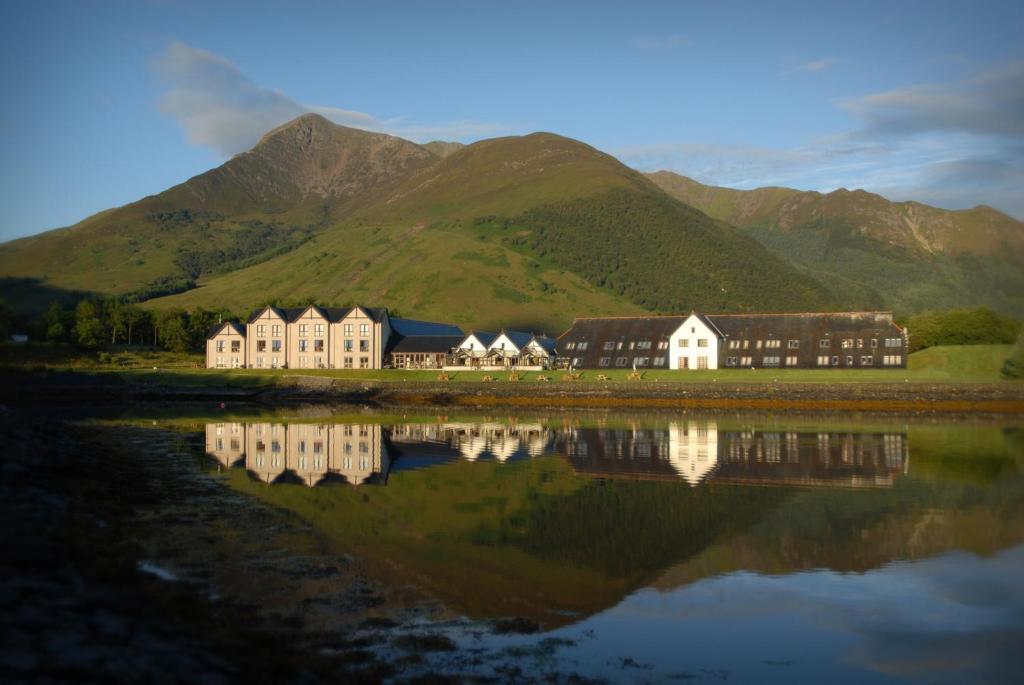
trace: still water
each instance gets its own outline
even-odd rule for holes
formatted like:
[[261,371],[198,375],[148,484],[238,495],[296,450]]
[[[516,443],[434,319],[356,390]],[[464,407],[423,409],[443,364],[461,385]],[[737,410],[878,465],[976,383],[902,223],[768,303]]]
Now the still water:
[[[410,585],[446,606],[453,620],[398,629],[442,631],[463,649],[429,657],[427,664],[466,674],[489,675],[511,655],[529,677],[555,671],[624,682],[690,681],[779,682],[1024,682],[1024,429],[1019,422],[944,422],[897,419],[690,414],[649,416],[398,417],[218,418],[203,426],[210,471],[229,487],[296,513],[336,547],[370,561],[391,582]],[[479,629],[482,621],[512,616],[541,627],[536,634],[497,634]]]

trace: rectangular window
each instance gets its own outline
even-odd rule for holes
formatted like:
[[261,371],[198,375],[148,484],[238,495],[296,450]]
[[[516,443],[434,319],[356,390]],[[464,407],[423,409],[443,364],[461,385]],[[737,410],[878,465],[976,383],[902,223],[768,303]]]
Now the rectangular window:
[[665,367],[666,359],[663,355],[658,357],[654,357],[652,363],[652,367]]
[[837,356],[832,356],[831,359],[831,363],[834,367],[839,365],[839,357]]
[[271,341],[272,343],[272,347],[271,352],[281,352],[282,346],[282,340],[276,339]]
[[224,368],[224,364],[223,357],[218,356],[216,359],[216,367],[219,368]]
[[344,351],[347,352],[352,352],[353,350],[353,341],[351,340],[344,340],[343,347]]
[[697,342],[697,347],[700,348],[707,348],[708,346],[708,339],[698,339]]
[[266,352],[266,340],[258,340],[256,343],[256,351],[261,353]]
[[615,342],[613,341],[608,341],[603,344],[603,350],[608,351],[613,350],[615,347]]
[[761,349],[762,347],[762,340],[757,340],[755,346],[756,349]]
[[566,349],[570,351],[574,350],[577,344],[573,341],[571,341],[566,344]]
[[306,352],[307,350],[308,341],[304,339],[300,340],[299,341],[299,351],[302,352]]
[[652,341],[642,341],[638,343],[638,349],[646,350],[650,350],[652,346]]
[[898,366],[902,364],[902,355],[885,355],[883,359],[883,366]]
[[589,346],[589,342],[587,341],[581,341],[577,346],[577,351],[583,351],[587,350]]
[[359,362],[361,370],[369,367],[369,358],[367,357],[360,357],[360,362]]
[[687,339],[680,338],[678,342],[678,346],[681,348],[687,348],[689,345],[689,340]]
[[231,353],[240,353],[240,341],[236,340],[231,340]]
[[658,343],[657,349],[660,350],[667,350],[669,346],[669,344],[667,340],[663,340]]
[[265,335],[265,326],[263,325],[257,325],[256,328],[256,333],[257,337],[264,337]]
[[748,349],[749,347],[749,340],[743,340],[743,343],[742,348],[744,349]]
[[599,366],[602,367],[608,367],[610,364],[610,357],[601,357],[599,360]]
[[369,352],[369,340],[359,340],[359,352]]
[[273,357],[271,361],[271,368],[279,368],[279,358],[277,357]]
[[634,350],[636,345],[635,341],[630,341],[629,344],[628,348],[631,350]]
[[635,363],[637,368],[646,367],[649,365],[650,358],[645,356],[643,357],[635,357]]
[[349,369],[353,368],[353,361],[352,357],[348,356],[345,356],[343,364],[343,368]]
[[748,367],[752,365],[752,357],[745,356],[740,358],[740,366]]
[[369,324],[364,323],[359,325],[360,336],[363,337],[369,336]]
[[818,366],[829,366],[829,355],[819,355],[817,358],[817,362]]
[[799,349],[800,345],[800,341],[791,339],[787,341],[787,349]]
[[272,337],[280,337],[281,335],[281,327],[279,324],[275,324],[271,326],[272,330]]
[[852,356],[847,356],[846,359],[846,365],[849,366],[853,366],[854,361],[854,357]]
[[730,340],[728,344],[728,348],[731,349],[739,349],[740,345],[740,341],[738,340]]
[[322,353],[324,350],[324,340],[320,339],[316,339],[314,342],[314,352]]
[[786,356],[786,366],[790,367],[794,367],[798,365],[798,356]]
[[873,356],[860,356],[860,364],[863,366],[873,366]]
[[871,339],[871,343],[870,345],[872,349],[877,349],[878,345],[878,340],[876,339]]
[[776,367],[780,366],[780,356],[764,356],[761,364],[765,367]]
[[733,356],[731,356],[726,358],[726,367],[733,367],[737,366],[738,358]]
[[708,360],[707,356],[697,356],[697,369],[708,369]]
[[343,324],[343,334],[346,336],[352,336],[353,332],[353,324]]
[[860,349],[864,347],[864,340],[862,339],[857,339],[856,348]]
[[216,352],[221,353],[225,352],[224,351],[224,341],[222,340],[217,340],[216,343]]
[[774,349],[780,348],[781,344],[781,340],[775,339],[766,341],[765,346],[767,348],[776,348]]
[[299,324],[298,329],[298,336],[302,337],[306,336],[308,331],[308,326],[305,324]]
[[902,347],[902,338],[885,338],[885,347]]
[[830,339],[821,339],[819,342],[819,347],[822,348],[829,348],[831,344],[831,343]]
[[628,358],[623,356],[624,357],[617,357],[615,363],[615,367],[625,367],[627,364]]
[[319,337],[323,337],[325,330],[325,324],[319,323],[314,326],[315,335]]

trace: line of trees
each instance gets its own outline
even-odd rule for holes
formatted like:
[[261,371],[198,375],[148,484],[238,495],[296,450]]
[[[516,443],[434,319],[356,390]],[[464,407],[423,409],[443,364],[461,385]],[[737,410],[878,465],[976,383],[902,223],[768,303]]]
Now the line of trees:
[[973,309],[960,309],[937,311],[927,311],[910,317],[905,321],[910,337],[910,352],[941,345],[1014,344],[1021,330],[1021,323],[1013,317],[998,314],[985,306]]
[[204,348],[204,342],[215,323],[236,318],[227,310],[211,311],[198,306],[190,312],[182,309],[147,310],[117,298],[83,299],[70,309],[57,301],[51,302],[44,312],[30,324],[30,333],[33,339],[70,343],[85,349],[94,349],[119,344],[152,346],[176,352],[201,352]]

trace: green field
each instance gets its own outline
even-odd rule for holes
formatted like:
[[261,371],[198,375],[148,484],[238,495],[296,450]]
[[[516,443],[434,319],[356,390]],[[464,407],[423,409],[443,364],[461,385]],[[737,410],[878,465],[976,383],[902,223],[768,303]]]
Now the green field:
[[[108,364],[97,363],[96,353],[79,352],[56,360],[44,353],[48,346],[40,346],[21,348],[7,348],[3,360],[4,365],[23,368],[88,370],[115,374],[137,382],[200,386],[234,385],[241,386],[276,385],[296,378],[309,377],[354,381],[417,382],[433,382],[439,379],[440,371],[421,370],[201,369],[202,359],[199,355],[176,355],[168,353],[115,353]],[[1000,374],[1003,363],[1013,350],[1011,345],[937,346],[910,355],[908,369],[832,370],[804,369],[725,369],[701,371],[652,370],[643,373],[642,380],[671,383],[862,383],[922,382],[988,383],[1005,382]],[[483,383],[486,376],[492,379],[486,383],[528,385],[542,382],[539,377],[544,375],[552,382],[563,382],[565,371],[531,372],[521,373],[517,381],[510,380],[507,372],[457,371],[448,373],[451,384]],[[574,383],[633,384],[628,370],[585,370]]]

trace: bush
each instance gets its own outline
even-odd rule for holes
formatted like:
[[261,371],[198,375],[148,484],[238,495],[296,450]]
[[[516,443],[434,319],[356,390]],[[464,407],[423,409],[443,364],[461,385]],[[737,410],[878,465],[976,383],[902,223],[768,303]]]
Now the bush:
[[1001,315],[985,307],[973,309],[964,309],[926,312],[910,317],[906,323],[910,338],[909,352],[913,352],[933,346],[944,345],[1009,344],[1015,343],[1020,330],[1020,322],[1011,317]]
[[1019,337],[1011,355],[1006,359],[1002,368],[1002,374],[1005,378],[1012,379],[1017,379],[1024,378],[1024,336]]

